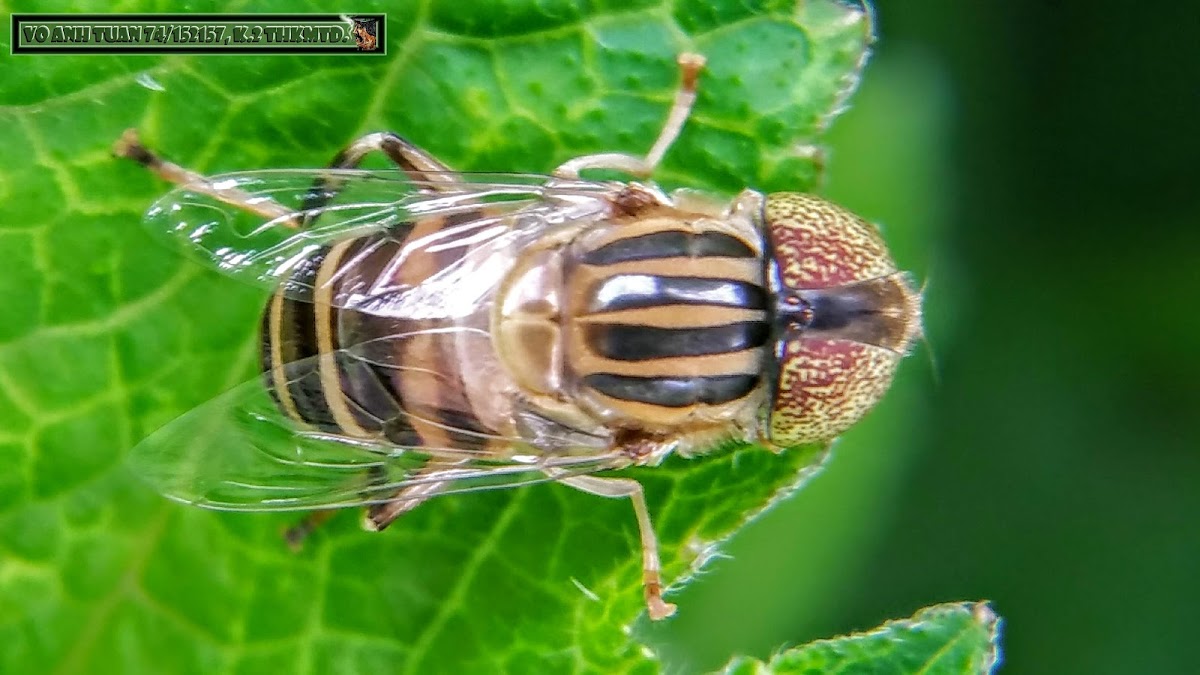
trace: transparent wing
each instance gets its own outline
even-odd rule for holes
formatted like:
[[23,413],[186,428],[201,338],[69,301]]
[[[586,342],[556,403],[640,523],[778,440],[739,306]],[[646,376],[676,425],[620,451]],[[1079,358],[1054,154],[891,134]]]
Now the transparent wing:
[[[318,250],[334,242],[377,233],[379,245],[386,245],[390,234],[400,231],[403,224],[425,217],[453,217],[454,221],[428,245],[442,246],[501,234],[497,226],[503,221],[508,229],[530,223],[597,212],[603,208],[603,196],[615,190],[613,183],[563,180],[536,174],[468,173],[428,174],[419,181],[401,171],[375,171],[340,169],[286,170],[229,173],[174,189],[152,205],[145,217],[146,226],[157,236],[183,243],[192,253],[232,277],[272,289],[296,276],[296,271]],[[289,297],[307,302],[312,298],[312,284],[302,279],[285,290]],[[521,211],[525,217],[508,222],[505,217]],[[339,305],[351,294],[340,294],[332,300]]]
[[[545,472],[551,468],[557,477],[590,473],[618,466],[621,456],[602,447],[574,446],[574,453],[547,454],[522,439],[468,429],[452,429],[463,442],[451,447],[399,446],[380,438],[360,439],[298,426],[280,412],[262,379],[255,378],[194,409],[149,436],[132,450],[127,460],[133,471],[171,499],[212,509],[247,511],[274,511],[334,508],[383,503],[393,500],[405,489],[436,484],[437,495],[510,487],[549,480]],[[552,434],[539,436],[533,443],[580,442],[564,433],[554,442]],[[477,441],[482,437],[490,442],[483,451]]]

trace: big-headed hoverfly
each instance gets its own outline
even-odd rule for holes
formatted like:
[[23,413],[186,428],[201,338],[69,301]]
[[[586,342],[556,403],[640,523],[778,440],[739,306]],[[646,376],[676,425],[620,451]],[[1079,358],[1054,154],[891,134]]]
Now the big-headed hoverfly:
[[[651,619],[668,617],[676,608],[663,600],[656,539],[639,482],[596,474],[635,465],[656,465],[671,453],[698,454],[728,440],[744,440],[773,449],[828,442],[855,423],[884,395],[896,367],[920,332],[920,299],[873,226],[816,196],[746,190],[725,205],[684,190],[668,194],[649,182],[585,180],[582,171],[604,168],[647,179],[689,117],[703,58],[684,54],[681,85],[660,136],[645,157],[602,153],[569,160],[548,176],[458,173],[393,133],[370,133],[341,152],[327,169],[262,171],[204,177],[159,158],[127,131],[114,150],[179,186],[155,204],[146,217],[151,228],[175,236],[227,273],[274,289],[261,319],[262,378],[236,388],[151,434],[130,458],[140,473],[173,499],[210,508],[237,510],[313,510],[368,505],[367,525],[376,531],[432,496],[552,480],[601,496],[632,499],[643,547],[645,599]],[[355,168],[372,152],[381,151],[400,171],[365,171]]]

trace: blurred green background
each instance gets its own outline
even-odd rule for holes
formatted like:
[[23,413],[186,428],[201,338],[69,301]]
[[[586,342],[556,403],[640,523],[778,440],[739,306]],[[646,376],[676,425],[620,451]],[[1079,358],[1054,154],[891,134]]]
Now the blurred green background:
[[899,262],[926,282],[928,345],[908,361],[887,403],[844,439],[827,474],[737,538],[726,562],[683,595],[691,611],[661,635],[674,655],[709,666],[733,649],[767,654],[783,641],[798,642],[875,625],[935,601],[987,598],[1004,618],[1005,673],[1196,673],[1193,638],[1200,595],[1200,442],[1195,417],[1200,408],[1200,201],[1197,178],[1200,40],[1183,32],[1200,24],[1188,3],[969,3],[937,1],[878,3],[878,44],[853,108],[833,126],[828,193],[894,232]]

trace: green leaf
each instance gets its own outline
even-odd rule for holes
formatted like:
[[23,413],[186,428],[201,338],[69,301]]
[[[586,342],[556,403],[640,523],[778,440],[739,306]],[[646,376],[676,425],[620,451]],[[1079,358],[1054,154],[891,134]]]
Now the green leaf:
[[[625,632],[642,612],[637,532],[628,503],[591,497],[554,484],[432,501],[379,536],[360,532],[351,513],[336,518],[293,555],[278,536],[292,516],[213,513],[170,503],[146,489],[120,462],[125,452],[156,427],[254,374],[263,292],[220,277],[164,248],[139,226],[142,211],[167,186],[136,166],[110,158],[110,143],[129,126],[170,159],[200,171],[322,166],[343,145],[369,130],[394,129],[459,169],[542,172],[573,156],[598,151],[646,152],[662,122],[677,83],[676,54],[692,49],[710,58],[695,115],[660,171],[661,182],[732,193],[747,185],[764,190],[812,188],[820,167],[807,152],[855,82],[870,33],[867,15],[835,0],[771,2],[586,3],[512,0],[501,3],[426,2],[389,14],[389,57],[273,56],[12,56],[0,61],[0,321],[0,597],[0,672],[339,672],[504,670],[652,671],[658,667]],[[710,557],[711,547],[810,475],[821,454],[809,448],[775,456],[750,447],[630,473],[644,482],[663,549],[665,577],[677,586]],[[328,7],[276,1],[239,4],[239,12],[328,11]],[[36,6],[37,11],[101,11],[100,3],[70,0]],[[224,12],[226,4],[197,1],[188,11]],[[148,12],[166,8],[136,0],[122,10]]]
[[778,654],[766,662],[749,659],[735,659],[724,670],[725,675],[786,675],[812,673],[870,673],[878,675],[969,675],[991,673],[999,663],[1000,620],[986,603],[954,603],[934,606],[922,610],[909,619],[889,622],[869,632],[815,642]]

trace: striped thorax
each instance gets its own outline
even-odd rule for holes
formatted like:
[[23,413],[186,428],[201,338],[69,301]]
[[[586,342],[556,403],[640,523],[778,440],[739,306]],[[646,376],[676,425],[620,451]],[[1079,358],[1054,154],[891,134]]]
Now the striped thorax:
[[575,416],[617,430],[634,430],[656,437],[719,431],[746,418],[756,404],[767,357],[770,328],[761,234],[749,218],[691,212],[664,203],[602,221],[565,241],[547,242],[524,253],[505,281],[495,320],[498,352],[510,372],[516,373],[531,402],[553,408],[568,400]]

